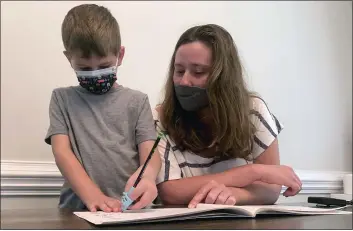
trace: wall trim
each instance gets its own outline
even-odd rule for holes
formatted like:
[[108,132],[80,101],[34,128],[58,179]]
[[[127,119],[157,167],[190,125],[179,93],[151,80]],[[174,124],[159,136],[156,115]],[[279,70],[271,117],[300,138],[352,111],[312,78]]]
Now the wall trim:
[[1,160],[1,196],[59,196],[61,187],[64,181],[62,176],[55,163],[56,162],[30,161],[6,160]]
[[[32,161],[2,160],[1,163],[1,196],[58,196],[62,185],[64,181],[62,176],[55,163],[55,162]],[[343,176],[348,172],[328,171],[318,171],[296,170],[296,172],[302,181],[303,185],[303,188],[300,194],[320,194],[343,193]]]

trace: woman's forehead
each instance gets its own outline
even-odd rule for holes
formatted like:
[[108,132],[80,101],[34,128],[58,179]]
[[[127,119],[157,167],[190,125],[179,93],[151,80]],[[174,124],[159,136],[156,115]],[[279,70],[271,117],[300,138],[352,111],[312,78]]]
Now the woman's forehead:
[[194,42],[186,44],[185,44],[179,47],[176,53],[175,60],[175,64],[178,65],[182,65],[189,64],[191,63],[205,66],[209,66],[211,62],[212,58],[212,53],[211,49],[204,44],[200,42]]

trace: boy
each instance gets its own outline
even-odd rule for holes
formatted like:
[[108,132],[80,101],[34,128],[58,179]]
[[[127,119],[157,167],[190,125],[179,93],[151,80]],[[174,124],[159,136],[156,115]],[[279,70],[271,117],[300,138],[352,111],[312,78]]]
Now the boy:
[[[120,196],[132,186],[153,145],[156,135],[151,109],[147,95],[137,91],[126,88],[116,83],[116,78],[117,67],[121,65],[124,54],[124,48],[121,44],[119,25],[107,8],[93,4],[84,4],[72,8],[67,14],[62,24],[62,38],[65,49],[64,53],[76,73],[80,86],[75,86],[55,89],[52,94],[49,110],[50,118],[50,126],[45,140],[52,148],[56,163],[65,179],[60,198],[59,207],[64,208],[79,209],[86,208],[92,211],[101,210],[107,212],[114,212],[121,211]],[[139,184],[130,196],[136,203],[129,209],[140,209],[151,203],[157,196],[155,181],[161,165],[159,154],[155,152]]]

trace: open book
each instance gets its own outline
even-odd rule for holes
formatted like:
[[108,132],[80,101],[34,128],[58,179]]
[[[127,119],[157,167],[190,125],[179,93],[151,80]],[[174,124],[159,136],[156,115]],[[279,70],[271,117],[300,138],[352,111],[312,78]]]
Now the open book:
[[152,209],[132,210],[128,210],[122,213],[107,213],[99,211],[97,212],[74,212],[75,215],[88,221],[96,225],[121,224],[132,224],[152,222],[165,222],[179,220],[199,219],[220,218],[252,217],[262,214],[282,214],[303,215],[350,214],[353,212],[347,211],[342,211],[337,208],[319,208],[296,206],[270,205],[258,206],[236,206],[207,204],[200,204],[195,208],[191,209],[187,208],[164,208]]

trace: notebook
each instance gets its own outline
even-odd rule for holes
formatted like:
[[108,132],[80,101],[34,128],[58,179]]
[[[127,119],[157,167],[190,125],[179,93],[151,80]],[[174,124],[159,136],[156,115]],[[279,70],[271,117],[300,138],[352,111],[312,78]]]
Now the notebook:
[[132,224],[156,222],[164,222],[180,220],[200,219],[221,218],[226,218],[249,217],[253,218],[261,214],[280,214],[303,215],[318,215],[341,214],[353,214],[349,211],[343,211],[338,208],[318,208],[298,206],[271,205],[257,206],[235,206],[208,204],[200,204],[195,208],[190,209],[188,208],[162,208],[152,209],[132,210],[128,210],[122,213],[106,213],[101,211],[95,212],[74,212],[75,215],[93,224],[98,225],[127,224]]

